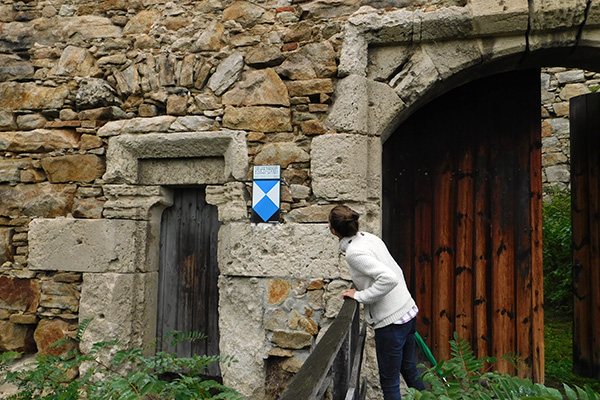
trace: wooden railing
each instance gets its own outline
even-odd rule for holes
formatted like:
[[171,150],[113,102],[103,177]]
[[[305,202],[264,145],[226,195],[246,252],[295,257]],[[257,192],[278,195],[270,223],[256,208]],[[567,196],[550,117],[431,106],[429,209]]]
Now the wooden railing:
[[332,400],[364,400],[366,396],[366,378],[361,379],[360,375],[366,330],[365,323],[360,327],[359,305],[354,299],[346,299],[338,315],[312,351],[300,370],[290,382],[279,400],[321,400],[328,391]]

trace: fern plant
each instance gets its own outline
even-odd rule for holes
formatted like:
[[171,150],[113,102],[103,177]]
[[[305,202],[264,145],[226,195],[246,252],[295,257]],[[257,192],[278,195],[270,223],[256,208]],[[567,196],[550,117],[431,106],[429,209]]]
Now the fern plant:
[[[219,361],[229,364],[236,361],[230,357],[195,355],[191,357],[179,357],[175,354],[163,351],[156,352],[146,357],[146,348],[120,349],[119,341],[107,341],[94,344],[89,352],[82,352],[77,346],[61,356],[45,355],[38,355],[34,364],[23,370],[10,372],[7,367],[20,355],[13,352],[0,355],[0,383],[8,382],[18,387],[18,393],[9,397],[8,400],[76,400],[82,398],[92,400],[217,399],[242,399],[237,392],[213,380],[204,379],[200,375],[210,363]],[[184,341],[202,340],[207,337],[197,332],[184,333],[178,332],[169,332],[164,339],[172,346]],[[73,339],[78,345],[86,328],[90,321],[84,321],[79,327],[74,339],[66,338],[53,345],[60,346]],[[114,354],[108,362],[103,361],[99,354]]]
[[[563,396],[558,390],[520,378],[487,370],[487,365],[493,364],[496,360],[494,357],[476,358],[468,342],[464,339],[459,339],[456,332],[453,339],[450,343],[452,358],[446,361],[439,361],[437,365],[427,370],[422,374],[422,380],[428,384],[429,389],[422,391],[418,391],[412,388],[408,389],[408,398],[416,400],[533,400],[564,400]],[[587,386],[583,389],[578,387],[572,388],[565,384],[564,385],[567,400],[600,400],[600,396]],[[514,357],[508,357],[514,361]]]

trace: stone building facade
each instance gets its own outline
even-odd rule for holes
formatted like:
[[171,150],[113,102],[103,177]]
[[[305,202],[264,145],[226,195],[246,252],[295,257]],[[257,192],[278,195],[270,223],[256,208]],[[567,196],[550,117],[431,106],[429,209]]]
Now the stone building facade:
[[[480,76],[527,67],[572,66],[592,71],[600,67],[593,56],[600,46],[600,4],[594,0],[472,1],[202,0],[6,1],[0,7],[0,350],[49,352],[48,343],[72,331],[80,320],[93,317],[82,346],[117,337],[126,345],[145,345],[155,339],[161,215],[172,203],[174,191],[183,186],[205,187],[206,201],[219,209],[219,322],[221,354],[234,355],[240,362],[222,368],[224,381],[252,400],[276,395],[279,381],[297,370],[341,306],[340,293],[350,285],[348,273],[325,219],[335,204],[348,203],[361,212],[365,230],[381,232],[381,145],[418,108],[451,88]],[[282,224],[251,224],[249,216],[252,165],[282,165]],[[580,89],[586,78],[598,79],[594,74],[550,69],[542,74],[546,104],[545,129],[557,133],[544,141],[564,140],[567,91]],[[546,178],[567,184],[561,172],[550,168],[565,161],[564,145],[546,153]],[[377,385],[373,368],[366,367],[373,385]],[[567,85],[558,92],[556,82]]]

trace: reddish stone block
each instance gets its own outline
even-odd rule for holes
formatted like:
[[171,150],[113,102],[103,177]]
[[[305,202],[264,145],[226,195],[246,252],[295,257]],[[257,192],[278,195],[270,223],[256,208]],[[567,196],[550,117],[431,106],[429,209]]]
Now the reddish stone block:
[[282,303],[283,301],[287,299],[291,290],[291,285],[289,282],[277,279],[269,279],[267,285],[267,289],[268,297],[267,301],[270,305]]
[[80,126],[81,126],[81,122],[77,120],[71,120],[67,121],[50,121],[46,122],[45,127],[46,128],[76,128]]
[[298,43],[294,42],[290,43],[285,43],[282,47],[282,51],[286,52],[289,51],[293,51],[297,49],[298,47]]
[[36,348],[33,338],[33,327],[29,325],[25,325],[15,324],[9,321],[0,321],[0,351],[13,351],[30,353],[35,352]]
[[316,290],[323,289],[324,285],[324,282],[321,280],[314,280],[316,281],[311,281],[311,282],[308,287],[307,290]]
[[74,331],[76,327],[60,319],[43,319],[38,325],[33,336],[39,353],[44,355],[49,354],[57,356],[61,356],[69,350],[73,349],[77,346],[74,341],[70,341],[60,346],[52,346],[54,343],[67,337],[70,331]]
[[34,312],[37,310],[40,296],[40,286],[38,280],[13,278],[4,276],[0,276],[0,307],[6,309],[15,311]]
[[313,103],[309,104],[309,111],[312,112],[327,112],[329,107],[327,104],[316,104]]

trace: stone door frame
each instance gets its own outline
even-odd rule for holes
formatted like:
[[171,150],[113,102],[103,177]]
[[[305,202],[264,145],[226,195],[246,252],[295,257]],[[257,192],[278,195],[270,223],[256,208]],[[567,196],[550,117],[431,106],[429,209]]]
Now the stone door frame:
[[207,202],[218,207],[220,221],[229,222],[247,219],[246,203],[248,197],[245,184],[248,168],[248,152],[245,132],[226,130],[189,130],[186,126],[197,126],[193,117],[157,117],[110,122],[100,129],[99,136],[108,137],[107,169],[104,177],[103,191],[107,200],[104,207],[103,219],[35,219],[31,222],[29,234],[30,248],[29,268],[33,270],[56,270],[81,272],[83,276],[79,314],[80,321],[90,318],[95,319],[88,327],[82,341],[82,349],[89,349],[94,342],[119,339],[124,346],[142,346],[153,343],[156,335],[160,227],[162,212],[173,203],[173,190],[168,186],[187,185],[208,185],[206,191]]

